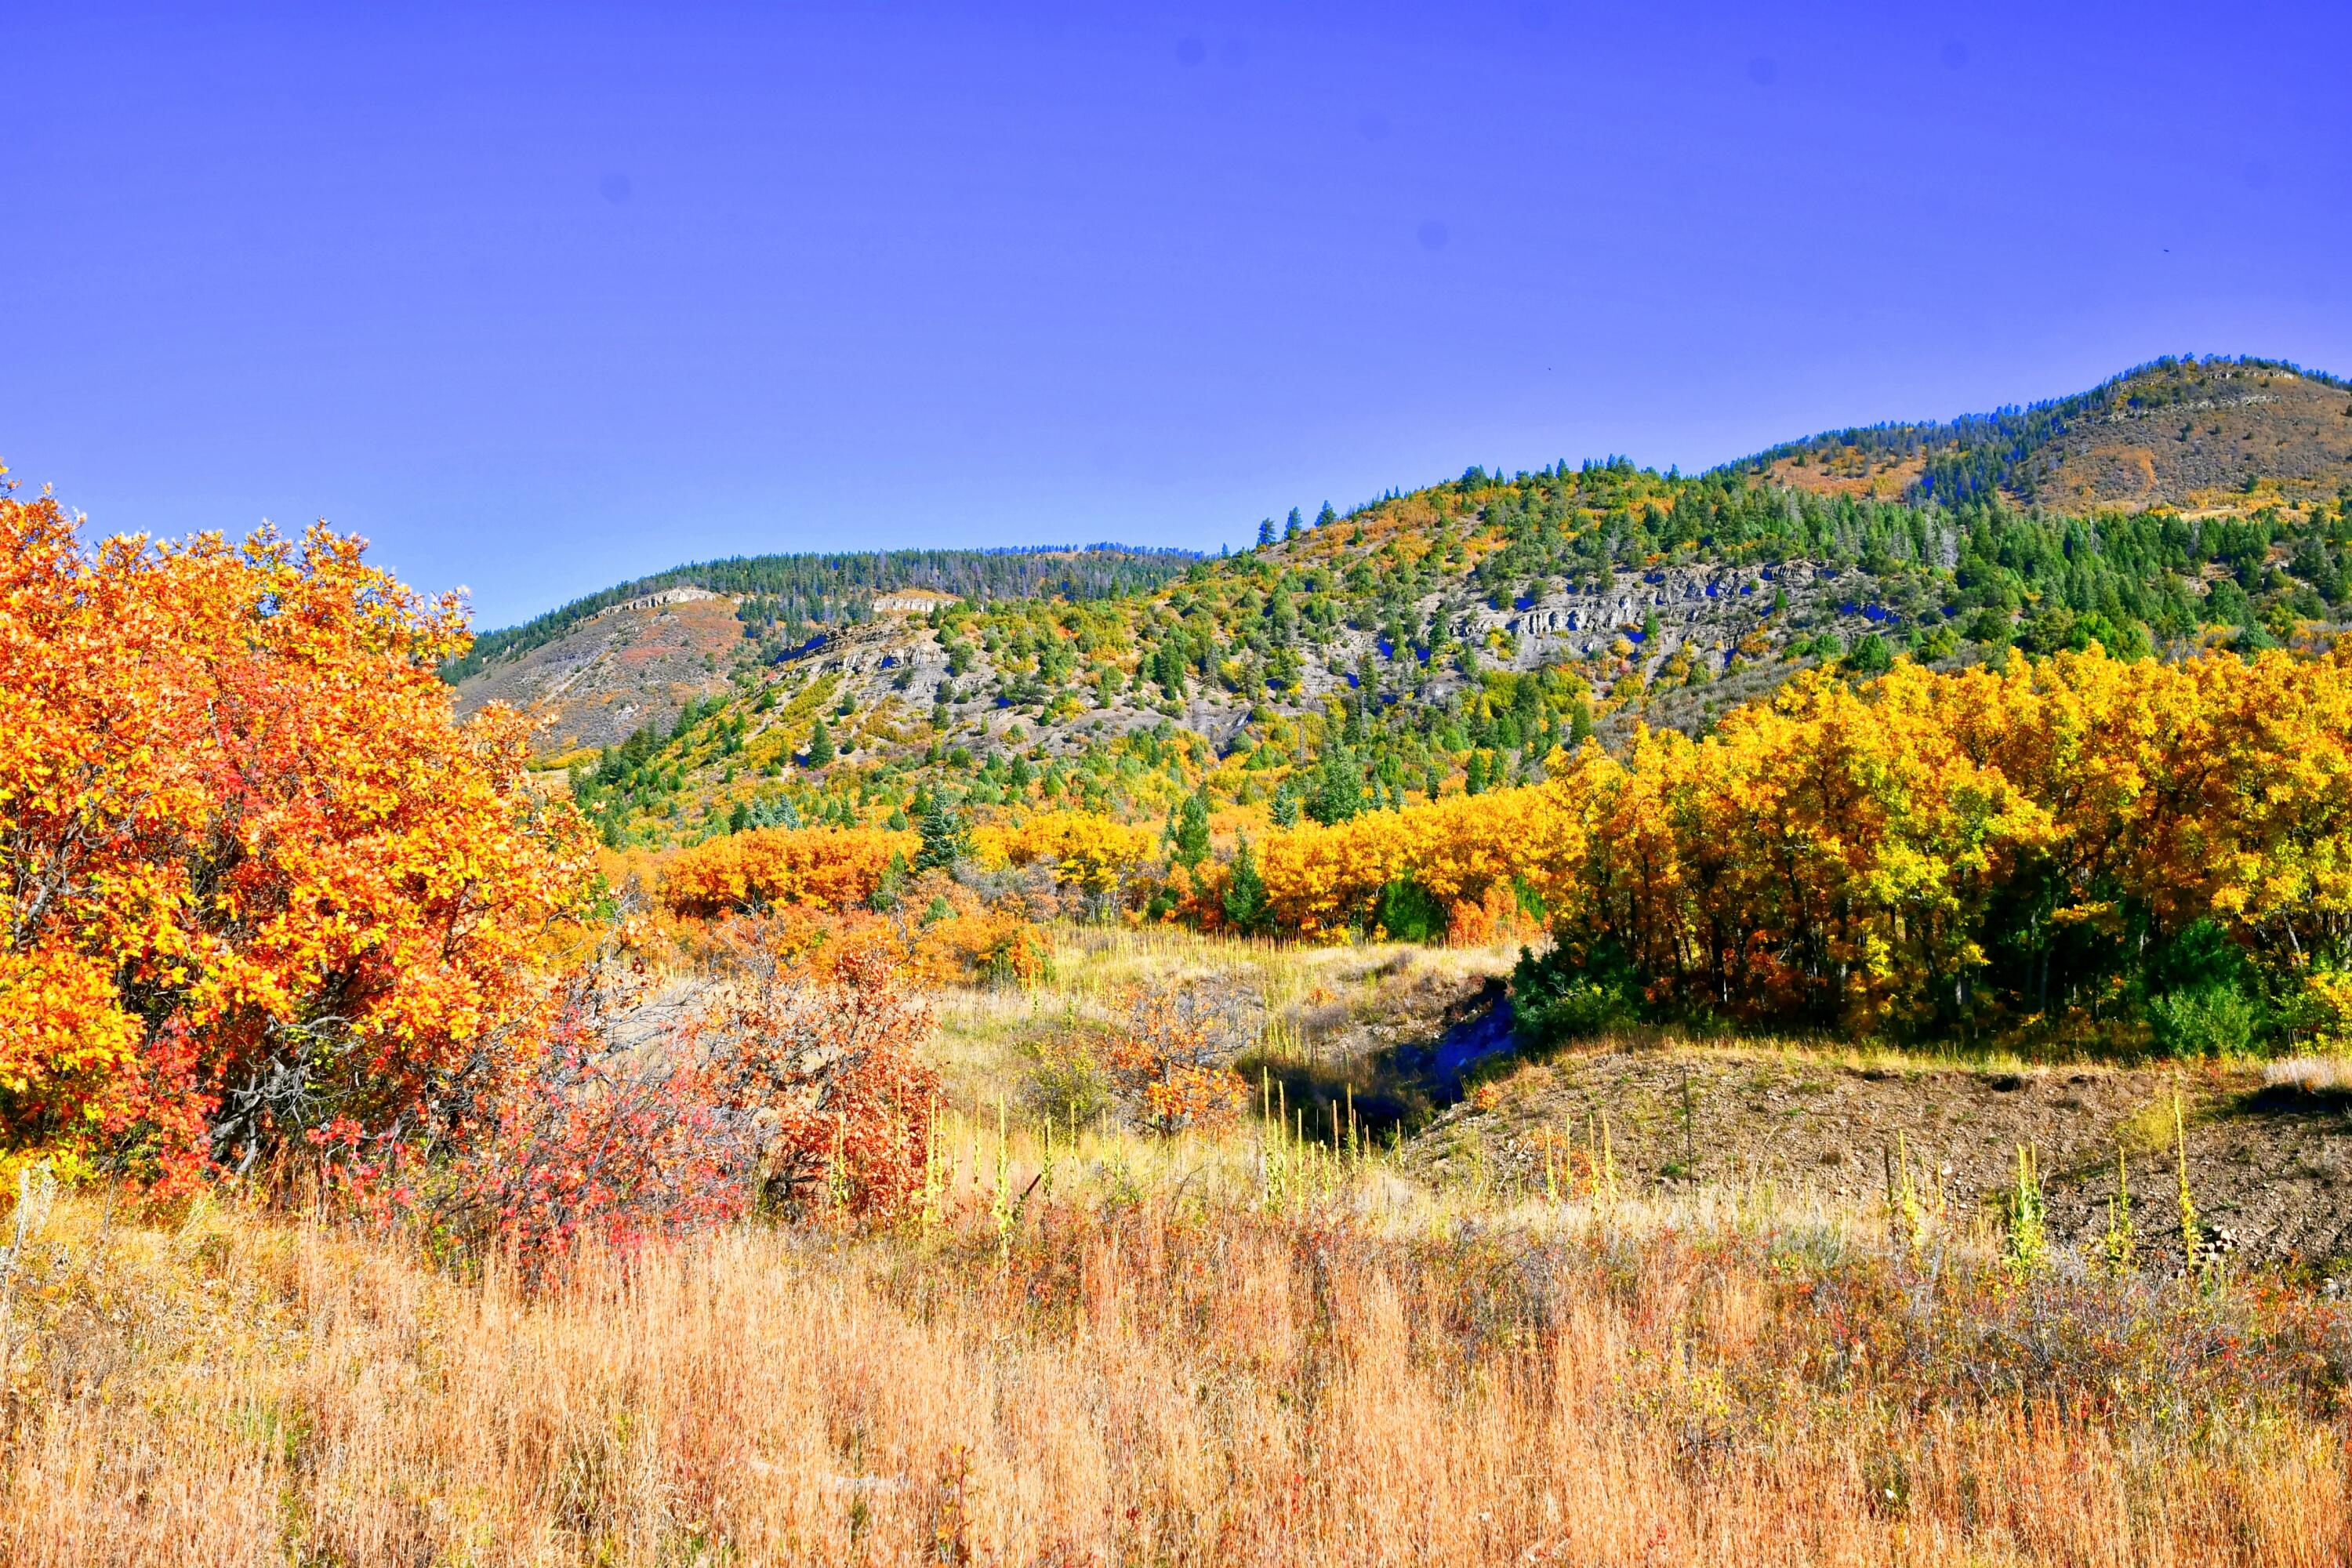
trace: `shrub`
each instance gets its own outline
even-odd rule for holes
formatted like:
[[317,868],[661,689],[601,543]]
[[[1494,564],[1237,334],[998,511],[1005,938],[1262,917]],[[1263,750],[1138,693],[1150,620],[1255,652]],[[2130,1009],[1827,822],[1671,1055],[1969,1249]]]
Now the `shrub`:
[[1145,1127],[1163,1132],[1227,1124],[1237,1119],[1248,1101],[1248,1085],[1231,1066],[1250,1034],[1237,1002],[1201,987],[1160,985],[1130,990],[1103,1059],[1110,1079],[1130,1113]]
[[591,839],[578,815],[525,787],[526,725],[495,706],[462,727],[436,667],[467,646],[460,602],[423,598],[363,561],[362,542],[314,528],[298,544],[265,529],[236,547],[212,534],[157,546],[134,536],[88,545],[49,497],[22,503],[0,489],[0,1141],[181,1188],[223,1164],[247,1167],[331,1121],[376,1134],[415,1121],[435,1084],[487,1051],[525,1048],[550,1000],[540,964],[553,931],[585,905]]
[[1032,1059],[1030,1098],[1037,1110],[1049,1119],[1073,1124],[1092,1123],[1108,1108],[1113,1084],[1094,1041],[1077,1029],[1072,1029],[1034,1043],[1028,1050]]
[[744,943],[726,984],[700,1008],[637,1042],[617,1043],[615,1026],[641,998],[637,990],[586,970],[578,974],[542,1052],[485,1057],[433,1099],[427,1119],[398,1138],[373,1137],[347,1121],[316,1133],[341,1186],[375,1214],[412,1221],[449,1246],[509,1250],[534,1268],[588,1242],[620,1250],[738,1218],[763,1200],[790,1217],[884,1224],[908,1215],[923,1191],[938,1078],[915,1054],[931,1022],[926,1005],[908,995],[887,963],[871,953],[851,954],[826,978],[771,942]]
[[920,845],[914,834],[866,828],[761,828],[710,840],[680,852],[663,875],[660,898],[673,913],[703,920],[731,912],[759,912],[792,903],[835,910],[870,904],[889,879],[894,864],[902,867]]
[[2174,1057],[2221,1057],[2246,1055],[2255,1043],[2263,1022],[2261,1008],[2234,984],[2224,982],[2162,994],[2150,1001],[2146,1011],[2157,1048]]
[[1155,845],[1151,833],[1096,814],[1072,811],[1049,811],[1030,815],[1010,823],[982,827],[971,834],[971,849],[983,865],[1019,867],[1051,861],[1060,882],[1098,895],[1115,890],[1123,878],[1150,860]]
[[1893,655],[1883,637],[1874,631],[1858,637],[1844,657],[1846,673],[1856,677],[1867,679],[1884,675],[1893,665]]
[[1447,934],[1450,915],[1444,905],[1408,875],[1390,881],[1381,893],[1377,916],[1378,924],[1391,940],[1427,943]]
[[2097,651],[1940,676],[1907,663],[1864,688],[1802,675],[1770,703],[1731,712],[1703,742],[1669,731],[1640,731],[1627,759],[1584,754],[1550,784],[1559,816],[1576,826],[1544,891],[1562,952],[1574,958],[1613,943],[1633,966],[1647,1006],[1769,1026],[1927,1035],[2097,1030],[2128,1020],[2136,998],[2181,992],[2162,1026],[2212,1038],[2259,1037],[2271,1025],[2206,987],[2227,979],[2247,1001],[2273,997],[2322,1040],[2342,1034],[2352,995],[2331,981],[2352,955],[2352,880],[2344,872],[2352,830],[2352,643],[2326,658],[2207,657],[2179,664],[2115,660]]
[[1639,1014],[1639,994],[1632,968],[1612,945],[1579,960],[1558,947],[1539,956],[1523,946],[1511,980],[1513,1030],[1527,1045],[1539,1047],[1597,1036],[1635,1022]]

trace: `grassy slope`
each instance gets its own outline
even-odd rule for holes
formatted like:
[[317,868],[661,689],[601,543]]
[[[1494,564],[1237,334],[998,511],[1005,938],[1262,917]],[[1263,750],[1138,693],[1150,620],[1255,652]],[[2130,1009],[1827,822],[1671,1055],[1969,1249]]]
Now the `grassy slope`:
[[[1501,1158],[1461,1159],[1458,1117],[1422,1142],[1342,1157],[1260,1131],[1160,1140],[1042,1114],[1027,1094],[1040,1043],[1111,1015],[1129,985],[1184,981],[1255,1001],[1263,1035],[1288,1057],[1343,1066],[1351,1021],[1387,1016],[1423,964],[1443,983],[1475,983],[1505,955],[1320,949],[1095,931],[1072,933],[1045,990],[943,994],[940,1052],[958,1103],[937,1141],[947,1173],[939,1225],[863,1239],[751,1226],[622,1265],[591,1257],[545,1291],[227,1197],[156,1216],[78,1194],[33,1234],[11,1295],[0,1557],[22,1564],[513,1563],[2315,1563],[2342,1562],[2352,1485],[2335,1391],[2352,1372],[2352,1310],[2269,1291],[2093,1278],[2066,1243],[2038,1274],[2008,1271],[1990,1210],[1931,1210],[1912,1244],[1879,1201],[1824,1183],[1663,1181],[1622,1084],[1609,1180],[1568,1140],[1551,1183]],[[1689,1061],[1778,1062],[1803,1079],[1873,1066],[1841,1054],[1718,1048]],[[1522,1077],[1496,1086],[1482,1138],[1554,1087]],[[2141,1225],[2158,1230],[2167,1200],[2150,1172]]]

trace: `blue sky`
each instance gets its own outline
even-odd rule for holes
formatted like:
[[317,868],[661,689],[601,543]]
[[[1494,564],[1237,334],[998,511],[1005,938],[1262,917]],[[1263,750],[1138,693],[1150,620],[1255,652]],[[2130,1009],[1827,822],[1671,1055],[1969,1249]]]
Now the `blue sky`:
[[677,561],[744,551],[1115,540],[1206,547],[1246,542],[1259,518],[1459,473],[1616,453],[1692,469],[1822,426],[1951,414],[2063,394],[2165,352],[2252,353],[2352,372],[2352,5],[2305,5],[1149,6],[847,5],[108,6],[17,3],[0,14],[12,84],[0,104],[0,185],[14,220],[0,262],[0,459],[114,532],[332,521],[423,586],[471,585],[485,626]]

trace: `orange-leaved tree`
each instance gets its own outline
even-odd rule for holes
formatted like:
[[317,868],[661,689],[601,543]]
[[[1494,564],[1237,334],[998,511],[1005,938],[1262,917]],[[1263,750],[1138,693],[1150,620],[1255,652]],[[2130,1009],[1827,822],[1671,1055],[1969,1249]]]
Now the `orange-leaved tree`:
[[819,909],[846,909],[865,904],[890,874],[894,860],[902,871],[920,847],[920,838],[910,831],[826,827],[757,829],[712,839],[680,852],[663,876],[660,894],[665,904],[679,915],[707,919],[731,912],[756,912],[788,904],[805,904]]
[[1131,1111],[1149,1130],[1170,1132],[1223,1125],[1235,1120],[1247,1105],[1248,1085],[1231,1065],[1254,1031],[1234,997],[1199,986],[1156,985],[1129,990],[1109,1043],[1106,1065]]
[[362,542],[317,528],[292,542],[266,528],[238,546],[213,534],[158,544],[141,535],[86,544],[55,500],[0,492],[0,1142],[179,1186],[217,1164],[243,1165],[330,1121],[375,1135],[411,1126],[433,1087],[488,1049],[520,1048],[518,1034],[548,1014],[543,949],[584,890],[589,838],[569,806],[539,801],[524,784],[525,731],[519,719],[494,709],[462,725],[435,667],[467,641],[459,602],[420,595],[362,560]]

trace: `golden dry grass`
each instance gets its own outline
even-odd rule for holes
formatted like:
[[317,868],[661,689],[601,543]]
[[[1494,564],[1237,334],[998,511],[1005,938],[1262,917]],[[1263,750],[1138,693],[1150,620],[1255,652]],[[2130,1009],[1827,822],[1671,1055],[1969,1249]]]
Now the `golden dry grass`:
[[[0,1558],[16,1564],[276,1563],[2342,1563],[2347,1545],[2347,1427],[2303,1384],[2264,1367],[2288,1355],[2230,1300],[2128,1299],[2083,1284],[2010,1287],[1958,1254],[1894,1290],[1861,1216],[1799,1218],[1701,1199],[1654,1206],[1441,1205],[1371,1167],[1320,1166],[1270,1210],[1255,1142],[1159,1143],[1093,1136],[1055,1147],[1051,1202],[1031,1185],[1046,1145],[1016,1135],[1000,1169],[1024,1203],[996,1202],[993,1127],[960,1126],[943,1140],[956,1166],[940,1226],[865,1240],[750,1226],[628,1265],[590,1258],[548,1290],[431,1267],[406,1247],[235,1205],[203,1205],[174,1225],[110,1219],[94,1194],[70,1200],[29,1249],[0,1494]],[[1906,1315],[1906,1289],[1956,1306],[1982,1364],[1948,1365]],[[2220,1380],[2193,1369],[2196,1337],[2221,1326],[2252,1370]],[[1997,1346],[2030,1330],[2055,1358],[2046,1372]],[[2178,1324],[2190,1373],[2148,1327]],[[2088,1340],[2055,1331],[2053,1314],[2090,1315]]]
[[[2003,1271],[1978,1216],[1897,1246],[1881,1213],[1769,1190],[1605,1191],[1592,1177],[1557,1202],[1470,1181],[1431,1191],[1388,1161],[1239,1133],[1165,1139],[1025,1121],[1014,1093],[1001,1141],[996,1092],[1026,1070],[1022,1047],[1063,1018],[1105,1016],[1129,984],[1191,976],[1247,990],[1271,1015],[1375,988],[1387,949],[1272,949],[1178,933],[1063,933],[1055,982],[1031,992],[943,994],[939,1048],[961,1091],[938,1133],[937,1222],[867,1237],[751,1225],[630,1260],[590,1257],[536,1290],[499,1269],[226,1197],[171,1215],[136,1215],[95,1191],[70,1195],[29,1242],[13,1285],[0,1457],[0,1561],[12,1564],[2339,1564],[2352,1560],[2352,1328],[2345,1308],[2280,1294]],[[1508,963],[1497,950],[1414,958],[1483,975]]]

